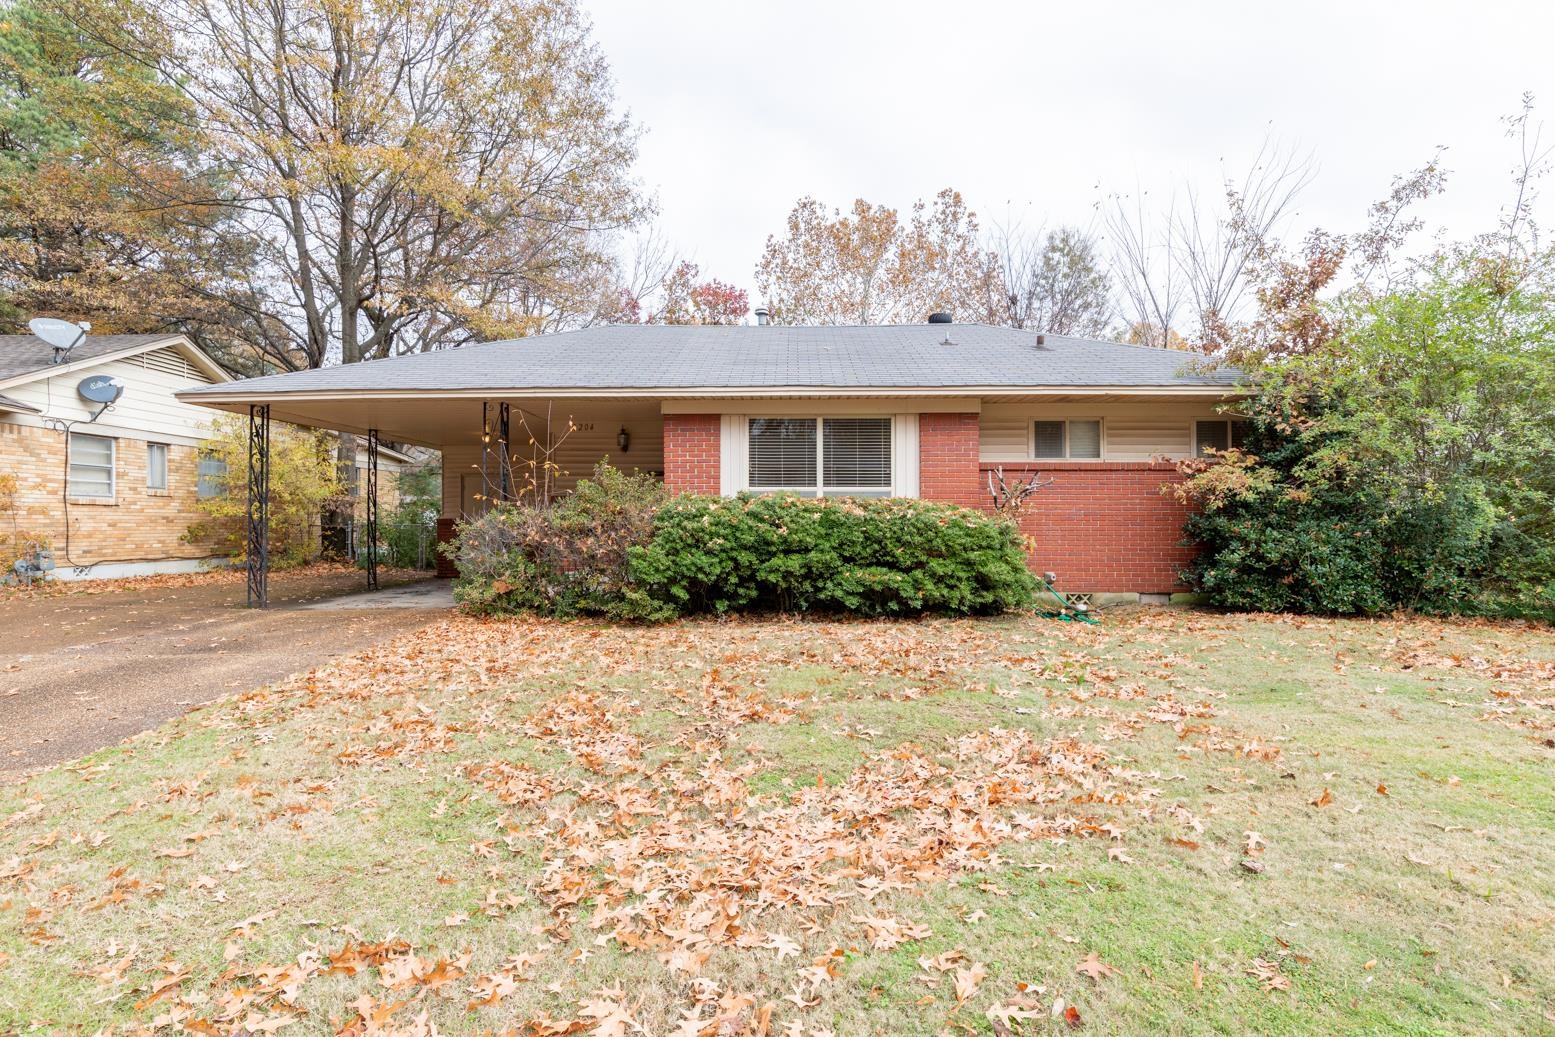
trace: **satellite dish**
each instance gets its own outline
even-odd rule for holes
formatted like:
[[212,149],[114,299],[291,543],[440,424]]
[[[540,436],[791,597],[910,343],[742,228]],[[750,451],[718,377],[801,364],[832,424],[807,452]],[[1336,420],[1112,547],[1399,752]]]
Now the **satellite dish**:
[[90,328],[90,324],[84,321],[79,324],[55,318],[36,318],[29,321],[29,327],[34,335],[52,347],[55,353],[54,362],[59,363],[70,350],[81,342]]
[[117,377],[102,375],[96,375],[84,379],[78,384],[77,391],[82,398],[95,403],[112,404],[122,396],[125,384]]
[[119,378],[105,375],[95,375],[83,379],[77,386],[77,393],[84,399],[101,405],[90,420],[95,421],[106,409],[118,401],[124,391],[124,383]]

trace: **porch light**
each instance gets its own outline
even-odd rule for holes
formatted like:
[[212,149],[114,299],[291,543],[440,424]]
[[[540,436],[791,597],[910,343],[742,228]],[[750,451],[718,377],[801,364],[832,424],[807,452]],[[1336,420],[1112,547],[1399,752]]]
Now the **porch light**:
[[624,425],[620,429],[616,437],[616,442],[618,446],[623,453],[627,451],[629,446],[630,437],[628,432]]

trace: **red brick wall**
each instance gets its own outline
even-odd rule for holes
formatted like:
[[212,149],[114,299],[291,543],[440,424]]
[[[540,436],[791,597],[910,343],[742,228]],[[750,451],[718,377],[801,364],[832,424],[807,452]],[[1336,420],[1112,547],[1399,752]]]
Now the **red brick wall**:
[[437,548],[435,555],[435,572],[438,577],[451,578],[457,576],[457,567],[454,559],[445,555],[440,549],[443,544],[453,541],[457,534],[457,519],[441,517],[436,520],[435,532]]
[[[1034,470],[1054,482],[1040,491],[1021,520],[1022,531],[1036,539],[1032,568],[1057,572],[1060,588],[1070,591],[1164,593],[1180,588],[1177,572],[1193,553],[1179,544],[1186,509],[1159,491],[1162,485],[1177,478],[1173,465],[1141,462],[1043,462],[1003,465],[1007,480],[1023,479]],[[993,465],[980,462],[979,416],[966,413],[925,413],[919,419],[920,497],[991,510],[985,482]],[[720,492],[720,417],[716,415],[665,415],[664,420],[665,483],[671,490],[715,494]]]
[[979,483],[982,477],[979,467],[980,435],[978,414],[961,413],[922,413],[919,419],[919,495],[925,499],[948,502],[969,507],[985,507],[987,495]]
[[[1031,563],[1034,570],[1056,572],[1060,589],[1071,591],[1165,593],[1182,589],[1177,573],[1194,552],[1180,544],[1187,508],[1160,492],[1162,485],[1178,478],[1172,464],[1137,462],[1045,462],[1003,465],[1006,481],[1012,484],[1036,472],[1053,482],[1037,492],[1020,521],[1021,530],[1036,541]],[[980,467],[984,473],[996,466],[986,463]]]
[[[1032,569],[1057,573],[1060,588],[1071,591],[1165,593],[1181,588],[1177,573],[1193,553],[1180,545],[1186,509],[1159,491],[1162,485],[1177,478],[1173,465],[1141,462],[1044,462],[1002,465],[1010,483],[1036,472],[1053,483],[1040,490],[1020,522],[1022,531],[1035,539]],[[986,478],[994,465],[981,463],[979,421],[977,414],[921,414],[920,419],[920,496],[991,511]]]
[[663,417],[664,483],[671,491],[717,494],[721,491],[720,462],[720,438],[721,416],[714,414],[668,414]]

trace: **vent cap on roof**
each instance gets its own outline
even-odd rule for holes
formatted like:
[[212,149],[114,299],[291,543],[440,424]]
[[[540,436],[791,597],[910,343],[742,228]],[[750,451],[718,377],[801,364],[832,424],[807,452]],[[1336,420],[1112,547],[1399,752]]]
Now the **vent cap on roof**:
[[770,311],[765,307],[758,307],[753,311],[758,326],[766,326],[770,325]]
[[929,324],[948,324],[953,323],[953,318],[951,313],[940,311],[929,314],[928,321]]

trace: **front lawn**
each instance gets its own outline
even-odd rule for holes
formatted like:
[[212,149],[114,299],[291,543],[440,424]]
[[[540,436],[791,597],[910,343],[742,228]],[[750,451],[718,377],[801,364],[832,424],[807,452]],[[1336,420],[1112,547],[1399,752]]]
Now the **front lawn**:
[[1110,613],[1096,629],[1029,618],[881,623],[699,622],[656,628],[455,618],[280,685],[205,708],[129,743],[0,792],[0,1031],[391,1034],[812,1035],[982,1033],[1555,1033],[1555,639],[1547,628],[1418,621],[1330,621],[1142,609]]

